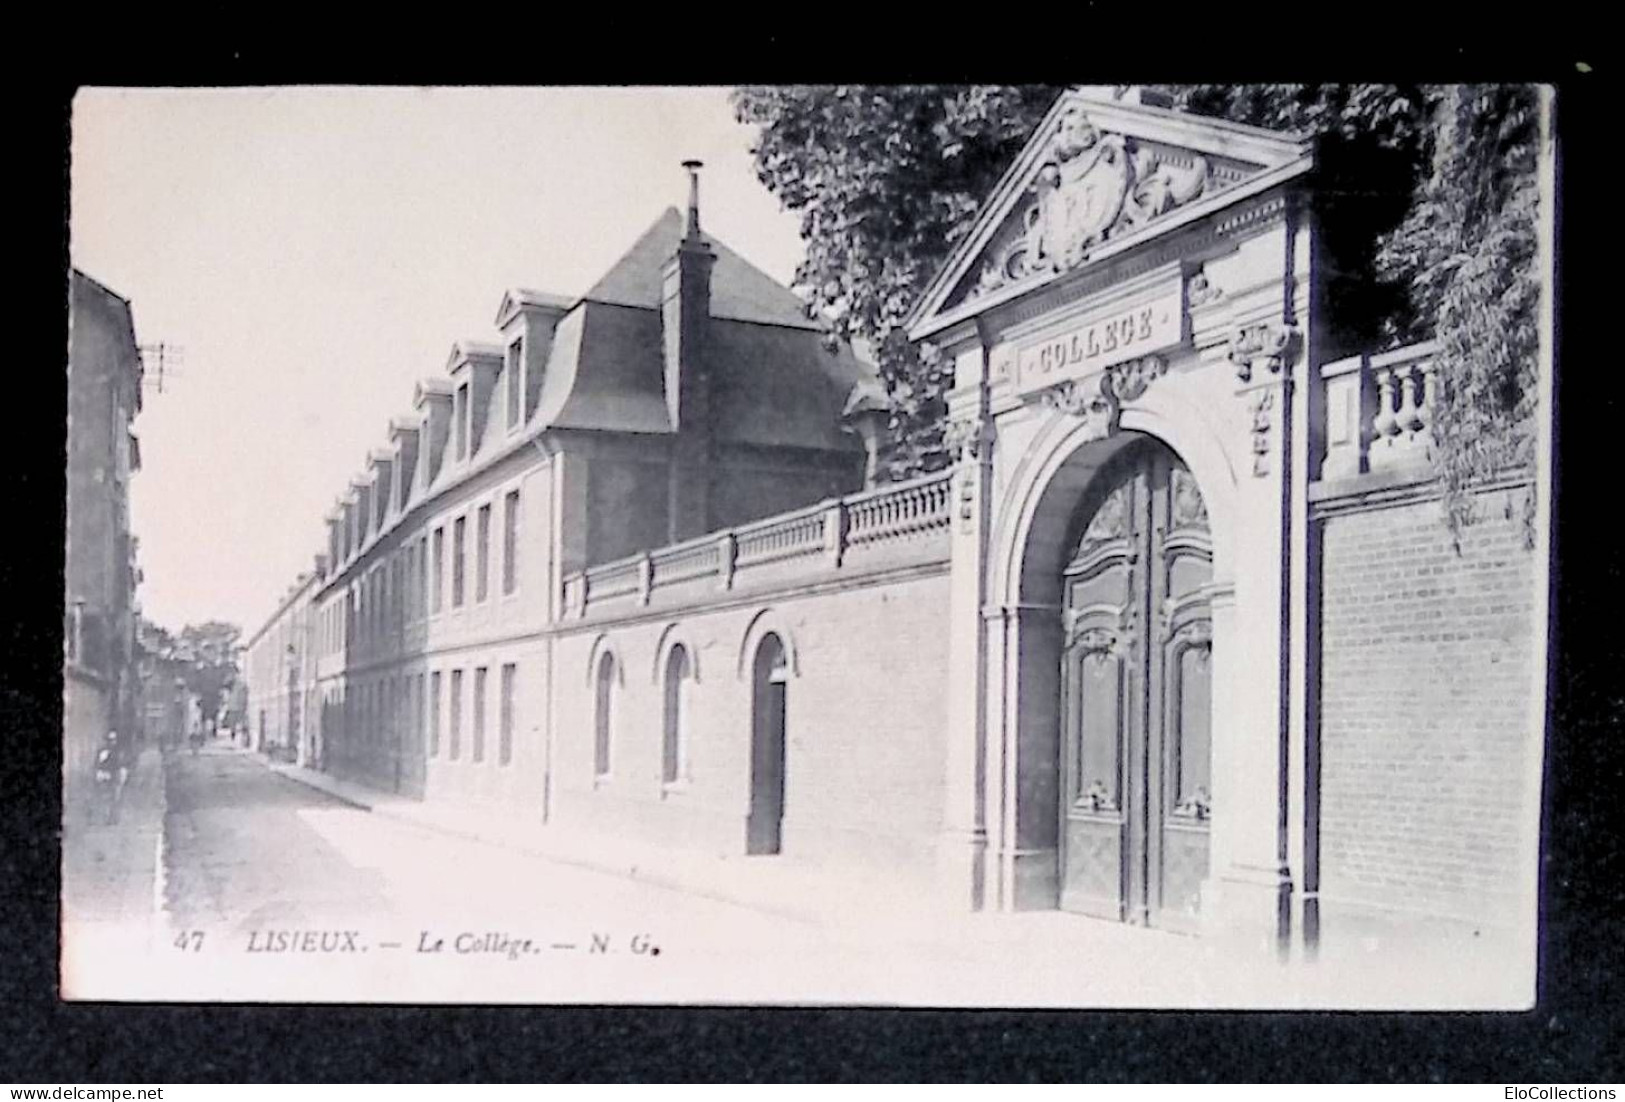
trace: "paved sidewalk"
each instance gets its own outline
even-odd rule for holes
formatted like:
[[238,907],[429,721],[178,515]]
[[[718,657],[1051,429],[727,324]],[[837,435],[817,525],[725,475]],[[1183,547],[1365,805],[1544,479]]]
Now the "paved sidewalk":
[[909,923],[935,913],[928,898],[902,893],[889,881],[843,870],[838,874],[786,855],[769,858],[719,855],[648,844],[568,828],[511,812],[496,814],[479,809],[438,806],[336,778],[309,768],[261,760],[272,771],[373,813],[429,829],[506,847],[566,864],[599,871],[711,899],[737,904],[795,921],[819,923],[852,918],[855,891],[870,921]]
[[65,809],[63,828],[63,917],[83,921],[109,921],[148,917],[154,910],[165,804],[163,761],[158,749],[143,749],[128,777],[115,822],[108,823],[102,807]]
[[771,858],[717,856],[576,832],[518,815],[436,807],[306,769],[256,760],[277,773],[379,815],[412,825],[755,910],[781,922],[782,952],[762,967],[787,990],[820,991],[822,1001],[927,1005],[1048,1006],[1467,1008],[1517,1005],[1517,983],[1482,945],[1377,946],[1360,943],[1324,952],[1321,966],[1308,968],[1296,954],[1290,968],[1255,945],[1219,937],[1191,937],[1052,911],[959,913],[924,892],[909,892],[879,878],[827,870],[787,855]]
[[151,951],[163,933],[162,912],[163,838],[166,803],[163,757],[156,748],[143,749],[129,775],[114,823],[106,822],[105,811],[97,808],[65,808],[62,839],[62,940],[61,980],[65,997],[98,998],[100,985],[114,979],[125,965]]

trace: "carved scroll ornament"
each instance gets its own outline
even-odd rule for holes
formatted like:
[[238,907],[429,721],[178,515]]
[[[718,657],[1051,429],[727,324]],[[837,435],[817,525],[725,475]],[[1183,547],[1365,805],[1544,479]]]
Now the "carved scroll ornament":
[[1090,441],[1104,439],[1115,431],[1119,410],[1117,399],[1107,388],[1105,372],[1086,379],[1069,380],[1042,392],[1042,402],[1047,407],[1084,421],[1083,440]]
[[1228,357],[1236,367],[1238,378],[1244,382],[1252,380],[1255,370],[1261,368],[1268,374],[1278,374],[1296,342],[1297,330],[1294,326],[1264,323],[1236,327],[1230,338]]
[[1135,401],[1142,396],[1153,381],[1167,372],[1167,362],[1160,356],[1151,355],[1114,365],[1107,369],[1107,382],[1114,396],[1121,402]]
[[1269,456],[1275,394],[1274,388],[1261,388],[1254,392],[1249,402],[1251,417],[1250,429],[1252,440],[1253,474],[1258,477],[1266,476],[1270,469]]
[[1172,812],[1173,816],[1201,821],[1210,820],[1212,812],[1212,796],[1205,787],[1198,787],[1195,792],[1185,797],[1178,802]]
[[1087,426],[1083,439],[1090,441],[1102,439],[1116,432],[1121,405],[1141,398],[1153,381],[1167,372],[1167,361],[1153,354],[1114,365],[1104,371],[1083,379],[1069,380],[1041,392],[1041,400],[1046,407],[1083,420]]

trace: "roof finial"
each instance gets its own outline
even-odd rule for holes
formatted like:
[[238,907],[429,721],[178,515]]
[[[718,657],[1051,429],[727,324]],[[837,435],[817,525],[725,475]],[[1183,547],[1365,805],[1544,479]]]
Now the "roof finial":
[[689,172],[689,193],[686,238],[695,240],[700,236],[698,185],[698,171],[704,166],[702,161],[695,159],[684,160],[681,165]]

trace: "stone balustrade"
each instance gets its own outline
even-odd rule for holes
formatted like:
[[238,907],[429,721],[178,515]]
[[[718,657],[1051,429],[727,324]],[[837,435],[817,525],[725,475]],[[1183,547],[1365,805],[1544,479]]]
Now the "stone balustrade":
[[949,502],[949,481],[943,477],[935,477],[909,484],[892,491],[867,495],[851,500],[847,507],[848,526],[847,543],[855,547],[946,529],[950,519]]
[[816,554],[824,549],[824,531],[825,517],[822,507],[814,507],[735,529],[737,566],[741,568],[778,560]]
[[1432,443],[1432,411],[1436,387],[1433,366],[1436,343],[1424,342],[1377,354],[1362,354],[1324,365],[1320,371],[1325,386],[1326,450],[1322,479],[1348,478],[1367,473],[1419,469],[1430,460]]
[[883,559],[886,549],[910,549],[946,560],[951,516],[948,472],[940,472],[921,479],[845,497],[593,567],[566,576],[562,583],[563,618],[576,619],[602,608],[648,603],[656,592],[695,583],[724,591],[765,568],[812,571],[851,568],[855,560]]
[[653,552],[650,557],[652,571],[651,586],[657,587],[699,577],[705,577],[716,573],[721,554],[717,542],[711,537],[707,537],[704,543],[689,542]]

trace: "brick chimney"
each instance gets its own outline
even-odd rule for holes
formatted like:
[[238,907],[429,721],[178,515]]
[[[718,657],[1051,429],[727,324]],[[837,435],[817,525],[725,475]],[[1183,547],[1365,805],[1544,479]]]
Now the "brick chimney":
[[702,162],[692,160],[682,163],[689,175],[689,195],[685,231],[676,251],[663,268],[662,321],[665,395],[669,419],[677,433],[673,456],[668,511],[670,540],[680,540],[705,533],[710,527],[708,498],[710,434],[707,340],[710,317],[710,284],[716,253],[699,229],[698,174]]

